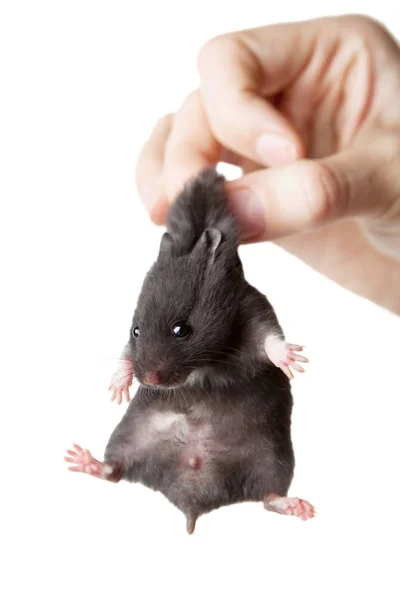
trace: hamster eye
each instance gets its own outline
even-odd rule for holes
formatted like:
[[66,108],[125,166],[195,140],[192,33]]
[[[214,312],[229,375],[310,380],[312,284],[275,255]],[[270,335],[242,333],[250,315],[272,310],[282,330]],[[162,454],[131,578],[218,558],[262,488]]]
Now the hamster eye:
[[132,333],[133,337],[137,338],[135,339],[139,338],[140,334],[140,330],[138,326],[134,326],[136,327],[132,328]]
[[174,337],[179,338],[187,337],[191,332],[192,330],[188,323],[184,321],[180,321],[176,323],[175,323],[172,328],[172,333]]

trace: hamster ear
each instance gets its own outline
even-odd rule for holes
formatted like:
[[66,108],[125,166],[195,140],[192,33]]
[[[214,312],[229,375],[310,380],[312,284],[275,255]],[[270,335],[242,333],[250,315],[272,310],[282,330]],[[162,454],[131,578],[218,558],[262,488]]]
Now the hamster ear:
[[217,229],[213,228],[206,228],[201,237],[198,241],[193,250],[192,255],[196,257],[200,254],[204,255],[207,254],[210,263],[214,262],[216,252],[222,240],[222,236],[221,232]]
[[161,239],[158,260],[163,260],[170,257],[172,255],[173,249],[173,239],[171,235],[169,233],[165,232]]
[[207,246],[210,253],[214,258],[216,251],[220,244],[222,240],[222,236],[221,232],[217,229],[213,228],[208,228],[203,232],[202,237],[203,241]]

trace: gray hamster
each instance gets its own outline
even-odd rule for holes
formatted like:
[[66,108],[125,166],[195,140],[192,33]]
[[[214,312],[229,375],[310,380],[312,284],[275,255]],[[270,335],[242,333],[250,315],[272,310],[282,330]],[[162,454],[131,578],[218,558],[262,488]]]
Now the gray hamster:
[[212,169],[207,169],[187,183],[169,211],[166,230],[162,237],[158,258],[146,276],[136,307],[128,341],[110,387],[116,400],[129,399],[129,388],[135,376],[140,385],[125,414],[108,441],[103,462],[98,461],[86,450],[75,444],[65,457],[71,471],[83,472],[112,481],[126,480],[140,483],[160,492],[186,515],[187,531],[193,533],[197,517],[220,507],[245,501],[262,501],[266,509],[307,519],[315,515],[314,507],[303,499],[286,497],[293,478],[295,460],[291,438],[292,395],[290,381],[293,369],[302,372],[301,363],[307,362],[299,345],[287,344],[273,308],[266,297],[246,282],[238,253],[239,237],[234,217],[230,212],[224,188],[225,178]]

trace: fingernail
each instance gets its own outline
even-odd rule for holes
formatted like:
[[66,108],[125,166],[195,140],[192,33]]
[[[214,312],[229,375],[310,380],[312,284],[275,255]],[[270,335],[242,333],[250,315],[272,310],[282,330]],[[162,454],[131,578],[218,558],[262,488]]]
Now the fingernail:
[[165,221],[166,217],[170,204],[166,198],[159,198],[152,207],[150,211],[150,217],[154,224],[159,225],[163,225]]
[[265,217],[264,208],[262,200],[255,191],[249,188],[231,188],[228,192],[229,203],[233,214],[239,225],[241,241],[245,241],[254,238],[262,234],[265,229]]
[[269,166],[282,166],[295,161],[297,157],[297,153],[294,145],[282,136],[268,133],[269,134],[264,134],[259,137],[256,142],[256,150],[263,162],[264,163]]

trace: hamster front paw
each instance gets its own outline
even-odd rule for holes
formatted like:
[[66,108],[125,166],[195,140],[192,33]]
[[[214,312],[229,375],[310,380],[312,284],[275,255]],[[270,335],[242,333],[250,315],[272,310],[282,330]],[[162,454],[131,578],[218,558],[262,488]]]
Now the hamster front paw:
[[121,362],[118,368],[112,377],[109,389],[112,393],[111,401],[116,400],[118,405],[122,403],[124,397],[128,403],[130,400],[130,396],[129,389],[133,381],[133,361],[126,359],[121,359]]
[[290,380],[294,377],[291,368],[301,373],[304,373],[304,368],[296,363],[306,363],[310,361],[307,358],[296,352],[303,352],[303,346],[287,343],[283,340],[275,336],[271,335],[266,338],[264,346],[266,353],[273,364],[282,370]]

